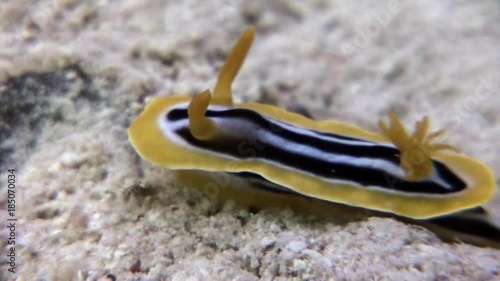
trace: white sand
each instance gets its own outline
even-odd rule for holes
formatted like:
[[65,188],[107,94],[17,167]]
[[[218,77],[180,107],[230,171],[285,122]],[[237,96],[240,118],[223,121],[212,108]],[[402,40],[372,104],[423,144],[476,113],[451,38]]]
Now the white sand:
[[[111,274],[123,280],[500,280],[500,251],[463,244],[444,244],[429,230],[388,219],[367,216],[364,220],[337,224],[299,216],[286,209],[266,210],[253,213],[227,202],[221,209],[217,203],[173,181],[170,172],[139,159],[127,140],[126,129],[152,95],[180,93],[193,94],[213,87],[218,68],[237,37],[249,24],[256,24],[258,37],[234,86],[236,101],[270,101],[281,107],[293,102],[303,105],[318,118],[336,118],[377,131],[377,121],[390,110],[397,111],[408,125],[425,115],[432,116],[434,128],[448,128],[447,141],[462,148],[464,152],[488,164],[496,174],[500,174],[500,101],[497,97],[500,87],[500,15],[498,1],[343,1],[325,0],[290,3],[286,1],[147,1],[52,1],[2,0],[0,8],[0,111],[4,115],[10,108],[14,113],[0,123],[1,151],[7,151],[0,163],[3,187],[7,168],[17,168],[17,274],[7,272],[8,265],[2,264],[1,280],[108,280],[105,275]],[[499,196],[486,206],[494,214],[500,214]],[[0,235],[4,240],[9,234],[2,218]],[[4,188],[0,198],[5,202],[7,195]]]

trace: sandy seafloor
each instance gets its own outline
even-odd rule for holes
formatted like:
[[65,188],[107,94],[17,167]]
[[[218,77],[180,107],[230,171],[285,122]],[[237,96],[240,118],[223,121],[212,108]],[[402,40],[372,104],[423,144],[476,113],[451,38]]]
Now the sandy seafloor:
[[[113,280],[188,280],[500,280],[500,251],[461,243],[444,243],[427,229],[391,219],[367,215],[359,220],[337,219],[334,213],[329,220],[299,215],[286,208],[250,210],[228,202],[221,204],[174,181],[170,172],[140,159],[127,140],[126,130],[152,96],[179,93],[191,95],[213,87],[218,70],[234,41],[249,24],[256,25],[257,36],[246,63],[233,87],[236,101],[264,102],[283,107],[291,103],[301,104],[319,119],[334,118],[377,131],[377,120],[393,109],[409,126],[424,115],[432,116],[433,128],[448,128],[446,141],[459,147],[467,154],[488,164],[496,175],[500,175],[500,101],[498,97],[500,85],[500,14],[498,1],[431,1],[232,1],[153,1],[1,0],[0,5],[0,147],[2,270],[0,280]],[[7,272],[6,184],[7,169],[16,168],[16,274]],[[494,215],[500,216],[500,201],[498,196],[485,206]]]

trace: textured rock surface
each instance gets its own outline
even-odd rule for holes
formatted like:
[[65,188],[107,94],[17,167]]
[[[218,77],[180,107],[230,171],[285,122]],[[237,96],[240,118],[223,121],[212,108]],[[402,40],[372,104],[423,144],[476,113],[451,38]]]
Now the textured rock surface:
[[[222,205],[173,181],[170,172],[142,161],[128,143],[126,129],[150,97],[162,94],[184,93],[191,94],[213,87],[217,72],[234,40],[248,24],[257,26],[256,41],[234,86],[237,101],[267,102],[282,106],[292,103],[301,104],[318,118],[336,118],[375,130],[377,122],[389,110],[395,110],[408,125],[425,115],[433,116],[434,128],[446,127],[449,131],[447,140],[490,166],[496,174],[500,174],[500,123],[498,91],[500,87],[500,34],[498,1],[306,1],[302,3],[255,1],[87,1],[62,0],[50,1],[7,0],[0,3],[0,176],[6,180],[5,169],[16,168],[18,180],[17,274],[11,275],[3,262],[1,280],[98,280],[111,280],[112,275],[121,280],[348,280],[498,280],[500,272],[500,251],[463,244],[445,244],[428,230],[389,219],[368,216],[362,220],[342,222],[300,216],[286,209],[267,209],[256,212],[227,203]],[[495,214],[500,214],[500,203],[498,197],[486,206]],[[2,219],[0,233],[3,247],[8,233]],[[6,202],[6,192],[1,192],[0,201]]]

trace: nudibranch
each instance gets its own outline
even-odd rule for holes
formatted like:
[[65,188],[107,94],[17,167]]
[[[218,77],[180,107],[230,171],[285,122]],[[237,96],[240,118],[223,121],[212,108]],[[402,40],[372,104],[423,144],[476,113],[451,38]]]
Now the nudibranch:
[[243,63],[254,39],[254,28],[250,27],[239,38],[221,69],[213,92],[206,90],[192,98],[184,95],[163,96],[155,97],[128,130],[129,139],[136,151],[149,162],[175,170],[198,170],[206,172],[225,172],[251,179],[263,188],[273,192],[281,192],[385,212],[416,219],[431,218],[478,206],[491,198],[495,190],[494,175],[487,166],[461,153],[454,146],[435,142],[445,131],[429,132],[430,122],[427,117],[416,123],[414,133],[408,132],[395,114],[390,114],[388,124],[381,120],[379,124],[382,133],[369,132],[357,126],[331,120],[319,121],[270,105],[251,103],[234,104],[232,100],[231,85]]

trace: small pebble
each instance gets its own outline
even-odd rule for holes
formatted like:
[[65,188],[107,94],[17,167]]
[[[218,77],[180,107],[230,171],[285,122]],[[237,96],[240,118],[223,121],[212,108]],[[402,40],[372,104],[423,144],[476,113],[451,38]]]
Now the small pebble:
[[303,241],[292,241],[288,244],[287,248],[294,252],[301,252],[303,250],[307,247],[307,244]]
[[307,267],[307,266],[306,262],[300,259],[294,259],[293,262],[293,266],[292,270],[295,272],[297,272],[304,271]]
[[59,158],[60,163],[64,166],[72,168],[75,168],[79,166],[85,159],[80,155],[76,153],[72,152],[64,152]]
[[273,246],[276,242],[276,238],[271,236],[266,236],[268,237],[264,237],[261,241],[261,243],[260,243],[263,248],[268,248]]

